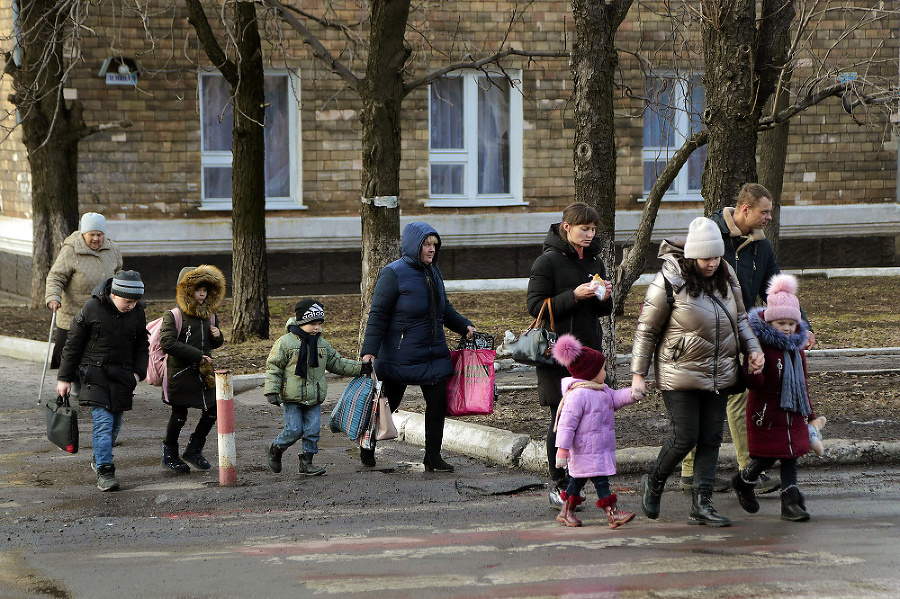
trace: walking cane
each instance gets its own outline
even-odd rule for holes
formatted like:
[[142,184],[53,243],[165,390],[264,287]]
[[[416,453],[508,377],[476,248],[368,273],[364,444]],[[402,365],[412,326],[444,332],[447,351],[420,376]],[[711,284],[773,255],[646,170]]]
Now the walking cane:
[[47,354],[44,362],[42,375],[39,388],[38,405],[42,405],[42,392],[48,364],[51,352],[52,343],[54,328],[55,328],[56,312],[54,311],[52,315],[48,343]]

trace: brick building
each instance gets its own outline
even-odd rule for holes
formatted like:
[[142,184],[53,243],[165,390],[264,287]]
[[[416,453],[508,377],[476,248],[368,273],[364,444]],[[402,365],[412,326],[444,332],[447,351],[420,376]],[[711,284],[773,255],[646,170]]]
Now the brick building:
[[[230,120],[228,87],[201,50],[182,8],[158,11],[143,21],[130,6],[104,2],[93,6],[88,25],[95,34],[84,36],[66,88],[66,98],[82,102],[89,125],[129,119],[133,126],[95,135],[81,142],[79,174],[80,211],[101,211],[109,221],[108,235],[122,246],[128,267],[142,271],[150,289],[167,293],[179,266],[204,261],[230,265]],[[445,237],[441,264],[447,278],[525,277],[548,227],[573,196],[571,76],[567,58],[510,58],[502,66],[516,83],[511,87],[499,72],[463,71],[411,92],[404,102],[400,200],[403,220],[429,220]],[[262,12],[267,82],[267,232],[272,292],[358,290],[360,251],[360,103],[354,92],[321,66],[294,32]],[[852,119],[835,98],[800,114],[791,124],[783,200],[781,262],[787,266],[897,265],[899,242],[897,107],[857,108]],[[635,4],[617,36],[622,84],[617,103],[617,242],[629,243],[654,174],[687,133],[700,125],[703,97],[698,25],[689,13],[663,13],[671,3],[649,1]],[[472,1],[426,3],[410,16],[408,83],[441,66],[492,54],[505,45],[536,52],[566,51],[574,37],[570,2],[537,1],[511,19],[518,2]],[[858,80],[864,92],[898,86],[900,15],[869,9],[863,13],[841,12],[842,20],[820,21],[801,49],[793,81],[795,94],[844,79]],[[24,148],[15,128],[0,144],[0,291],[27,294],[31,252],[30,177]],[[699,180],[705,154],[701,148],[689,162],[665,198],[654,238],[685,231],[690,219],[702,213]],[[365,55],[346,41],[366,36],[366,15],[354,1],[337,2],[328,19],[353,24],[346,30],[309,23],[328,49],[362,77]],[[15,37],[14,7],[20,0],[1,0],[0,29],[6,50],[13,50]],[[0,101],[8,130],[16,117],[7,99],[11,86],[7,77],[0,79]],[[117,71],[123,57],[138,73],[136,80]],[[319,15],[323,3],[304,0],[293,3]]]

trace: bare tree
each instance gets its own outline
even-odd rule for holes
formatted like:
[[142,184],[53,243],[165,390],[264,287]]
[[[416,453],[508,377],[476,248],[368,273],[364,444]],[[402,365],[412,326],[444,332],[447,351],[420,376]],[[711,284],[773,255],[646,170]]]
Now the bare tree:
[[[671,157],[647,197],[634,245],[628,249],[616,272],[616,313],[622,313],[627,292],[640,275],[661,199],[693,151],[709,142],[709,154],[703,178],[703,192],[706,214],[731,203],[742,183],[757,180],[757,135],[779,126],[786,135],[785,125],[800,113],[832,98],[839,99],[846,113],[860,125],[865,123],[854,112],[897,104],[896,83],[897,57],[890,57],[893,80],[880,75],[883,65],[872,56],[869,60],[856,63],[840,62],[839,44],[848,44],[849,33],[859,33],[898,12],[823,0],[764,0],[758,20],[755,12],[757,3],[742,0],[703,0],[698,10],[688,3],[683,6],[683,13],[702,23],[704,64],[678,55],[679,68],[688,73],[703,71],[709,108],[702,118],[708,128],[689,137]],[[813,47],[817,24],[830,18],[846,22],[846,32],[824,49]],[[770,184],[783,174],[784,162],[767,152],[764,163],[766,181]],[[650,72],[654,68],[652,59],[659,61],[666,53],[658,52],[649,57],[641,57],[641,65]],[[796,75],[800,63],[804,64],[804,77],[791,87],[786,84]],[[840,79],[841,71],[862,70],[857,78]],[[776,92],[767,115],[762,109]]]
[[[87,6],[78,1],[34,0],[20,3],[17,26],[19,31],[16,52],[5,53],[5,74],[12,78],[14,92],[10,97],[11,103],[16,107],[31,174],[33,243],[30,306],[36,308],[43,305],[45,281],[54,258],[64,240],[78,225],[78,145],[82,139],[106,129],[131,126],[128,121],[90,126],[84,121],[82,104],[77,101],[67,102],[62,94],[74,59],[80,48],[79,32],[87,15]],[[6,125],[12,118],[3,120],[8,136],[16,125]]]
[[[373,0],[369,3],[365,75],[356,74],[341,60],[330,52],[305,23],[309,22],[340,28],[340,24],[286,6],[277,0],[262,0],[264,4],[274,10],[301,38],[310,48],[314,57],[360,96],[363,106],[360,115],[362,127],[362,179],[361,184],[362,264],[360,337],[363,330],[378,274],[387,263],[399,257],[400,239],[399,223],[400,195],[401,123],[403,101],[413,90],[423,87],[452,72],[465,69],[484,69],[509,57],[564,57],[568,52],[531,52],[504,46],[497,52],[476,59],[467,53],[464,59],[448,64],[412,81],[407,80],[408,62],[412,52],[406,39],[411,0]],[[511,28],[521,12],[515,9],[509,21]]]
[[[573,12],[576,34],[571,53],[571,66],[574,82],[575,137],[574,141],[575,199],[592,205],[597,209],[601,220],[598,233],[601,245],[601,257],[608,273],[615,273],[615,230],[616,162],[615,128],[613,104],[618,55],[615,45],[615,35],[634,0],[573,0]],[[604,354],[616,355],[615,317],[602,318]],[[611,380],[615,380],[615,364],[612,360],[608,369]]]
[[[262,54],[255,3],[251,1],[233,2],[231,19],[224,18],[220,25],[228,32],[236,57],[230,60],[221,45],[199,0],[187,0],[189,18],[208,57],[229,84],[233,98],[234,112],[232,163],[233,307],[234,326],[232,334],[236,343],[252,338],[267,339],[269,335],[269,319],[266,265],[264,137],[265,115],[264,78]],[[227,14],[223,6],[222,15]]]

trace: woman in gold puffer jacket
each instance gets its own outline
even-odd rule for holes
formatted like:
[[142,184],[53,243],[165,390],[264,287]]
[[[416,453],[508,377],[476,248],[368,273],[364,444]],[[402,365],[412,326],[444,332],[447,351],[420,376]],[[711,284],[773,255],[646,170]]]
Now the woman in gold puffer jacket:
[[643,480],[643,511],[651,519],[658,518],[661,494],[666,480],[689,452],[696,447],[694,486],[689,523],[726,527],[731,521],[716,512],[710,500],[723,432],[728,391],[740,383],[741,352],[749,354],[751,369],[762,369],[763,353],[748,324],[739,285],[731,267],[722,259],[724,244],[716,225],[705,217],[692,221],[687,240],[683,244],[664,240],[659,253],[664,265],[646,292],[632,350],[632,387],[642,392],[646,390],[645,378],[653,358],[656,379],[672,423],[672,435],[663,445],[651,472]]

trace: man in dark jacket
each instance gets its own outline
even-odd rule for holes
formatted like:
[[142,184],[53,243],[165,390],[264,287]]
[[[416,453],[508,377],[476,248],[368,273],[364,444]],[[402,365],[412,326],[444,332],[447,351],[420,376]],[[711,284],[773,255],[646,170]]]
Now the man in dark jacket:
[[[551,225],[544,242],[542,254],[533,262],[527,293],[527,306],[530,314],[537,318],[545,299],[549,299],[555,322],[555,332],[559,334],[572,333],[584,346],[601,351],[602,333],[599,317],[612,313],[611,284],[607,279],[605,268],[600,256],[600,242],[595,236],[599,216],[593,208],[577,201],[564,209],[562,222]],[[561,508],[563,503],[558,494],[567,485],[566,470],[555,467],[556,439],[554,428],[556,412],[562,397],[561,382],[563,377],[569,376],[568,370],[561,366],[536,366],[540,405],[548,407],[550,416],[546,444],[551,480],[549,497],[552,507]],[[600,283],[593,282],[593,275],[599,275],[607,292],[602,302],[595,293]]]
[[[725,246],[724,258],[734,269],[741,287],[744,304],[748,312],[759,300],[765,304],[769,280],[781,272],[770,242],[765,236],[764,228],[772,220],[772,206],[771,193],[763,186],[756,183],[746,183],[738,194],[735,207],[726,207],[713,213],[710,217],[720,228]],[[746,468],[750,461],[747,439],[746,408],[748,394],[746,390],[742,393],[729,396],[727,407],[728,422],[740,469]],[[689,487],[693,477],[693,452],[682,463],[682,488]],[[773,491],[779,487],[779,482],[762,474],[758,491],[764,493]],[[810,330],[805,350],[815,346],[815,336],[805,314],[801,312],[803,321]],[[717,481],[717,490],[727,490],[727,481]]]
[[138,382],[146,377],[149,357],[149,345],[144,306],[142,301],[143,285],[139,273],[132,271],[121,271],[96,287],[92,295],[74,319],[63,351],[58,377],[57,393],[62,396],[69,395],[76,380],[80,383],[79,404],[91,407],[93,422],[93,448],[92,467],[96,470],[98,479],[97,486],[102,491],[118,491],[119,484],[115,477],[112,449],[122,425],[124,412],[131,409],[134,391]]

